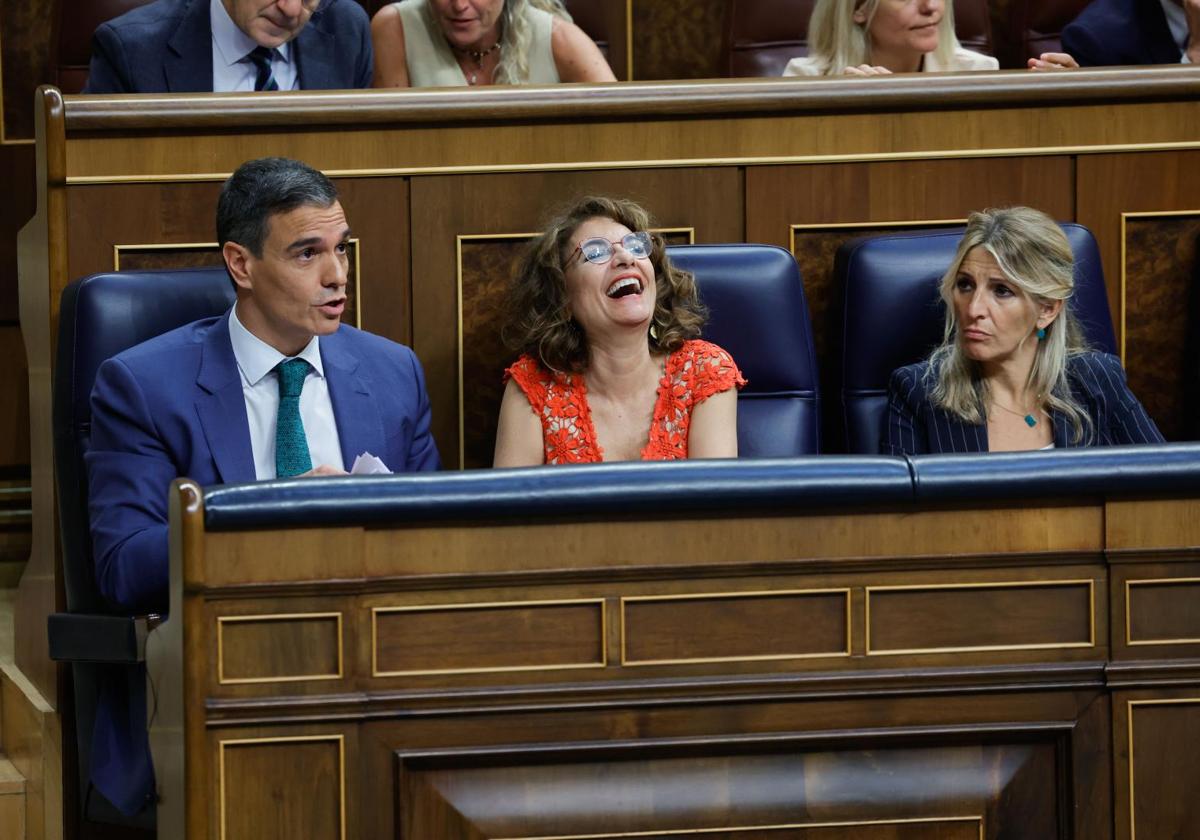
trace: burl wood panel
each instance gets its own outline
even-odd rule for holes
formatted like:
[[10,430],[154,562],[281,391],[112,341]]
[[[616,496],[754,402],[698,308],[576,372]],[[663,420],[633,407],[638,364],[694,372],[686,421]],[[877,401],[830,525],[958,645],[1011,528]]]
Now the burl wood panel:
[[345,840],[344,785],[345,766],[342,741],[338,738],[319,737],[312,740],[299,739],[240,743],[235,741],[222,743],[218,794],[221,825],[222,840],[291,840],[302,837],[314,840]]
[[1086,582],[1021,585],[997,583],[966,587],[953,584],[933,585],[922,588],[868,588],[868,653],[929,652],[955,650],[1092,646],[1095,642],[1092,587]]
[[632,15],[632,52],[633,78],[637,80],[694,79],[715,78],[727,75],[728,67],[723,65],[727,0],[678,0],[665,4],[657,0],[633,0]]
[[849,590],[837,592],[729,596],[697,595],[684,598],[631,598],[622,600],[623,662],[631,665],[677,662],[849,655]]
[[45,81],[49,52],[53,10],[57,4],[43,0],[5,0],[0,5],[0,75],[4,87],[0,92],[3,107],[0,116],[4,140],[31,139],[35,133],[32,108],[33,92],[37,85]]
[[1068,157],[1031,157],[1017,159],[939,160],[754,167],[746,172],[746,241],[770,243],[793,249],[800,268],[813,327],[822,390],[826,396],[823,407],[824,452],[844,451],[840,402],[837,396],[841,387],[840,358],[843,290],[834,278],[834,256],[839,246],[850,238],[937,227],[930,222],[965,219],[971,211],[988,207],[1024,204],[1042,209],[1058,219],[1070,220],[1074,215],[1072,165]]
[[336,679],[342,675],[342,622],[339,614],[293,615],[284,617],[224,616],[217,619],[218,648],[217,675],[219,683],[286,681],[302,679]]
[[1200,642],[1200,577],[1177,582],[1140,583],[1137,579],[1128,580],[1129,643],[1182,642]]
[[1132,805],[1132,821],[1129,837],[1141,840],[1160,838],[1187,838],[1200,836],[1200,809],[1196,809],[1196,779],[1200,778],[1200,752],[1195,748],[1200,741],[1200,696],[1192,699],[1181,698],[1176,702],[1161,701],[1133,702],[1129,708],[1131,778],[1129,782]]
[[[420,279],[412,291],[413,346],[424,365],[432,407],[434,435],[445,466],[490,465],[503,368],[516,358],[496,341],[503,284],[520,248],[519,235],[539,231],[551,211],[578,196],[600,194],[631,198],[644,204],[661,228],[694,228],[696,242],[742,242],[742,180],[735,168],[550,172],[412,178],[412,273]],[[463,408],[470,406],[469,416],[459,409],[459,291],[462,295]],[[460,458],[460,434],[465,455],[470,438],[470,458]],[[459,243],[463,246],[463,272],[459,274]]]
[[1059,824],[1058,803],[1063,780],[1056,770],[1055,739],[1042,736],[1027,742],[928,744],[918,736],[907,746],[890,746],[866,737],[853,746],[824,748],[787,743],[740,748],[718,736],[701,744],[668,750],[648,745],[593,755],[594,750],[565,748],[541,755],[515,747],[502,756],[468,753],[448,760],[399,757],[400,838],[587,838],[650,837],[660,840],[680,834],[747,840],[907,840],[911,838],[1066,838]]
[[[35,211],[36,197],[34,157],[35,150],[33,144],[2,144],[0,148],[0,181],[6,185],[5,201],[0,209],[0,323],[15,323],[19,318],[17,291],[18,284],[17,265],[17,233],[27,223]],[[0,29],[0,39],[6,34]]]
[[1125,360],[1131,387],[1168,440],[1194,440],[1200,427],[1200,398],[1196,397],[1200,386],[1200,292],[1200,266],[1197,262],[1197,240],[1200,235],[1200,210],[1195,215],[1128,218],[1125,230]]
[[381,676],[421,673],[451,673],[551,669],[575,667],[602,667],[605,663],[604,605],[599,600],[587,602],[530,604],[498,604],[476,607],[454,605],[395,609],[377,608],[374,615],[374,675]]
[[[516,351],[506,346],[502,335],[507,290],[530,240],[528,235],[459,237],[462,322],[471,326],[469,345],[474,363],[463,369],[463,439],[465,468],[488,467],[492,465],[499,407],[504,388],[503,371],[515,357]],[[669,245],[690,243],[689,232],[665,232],[662,237]]]

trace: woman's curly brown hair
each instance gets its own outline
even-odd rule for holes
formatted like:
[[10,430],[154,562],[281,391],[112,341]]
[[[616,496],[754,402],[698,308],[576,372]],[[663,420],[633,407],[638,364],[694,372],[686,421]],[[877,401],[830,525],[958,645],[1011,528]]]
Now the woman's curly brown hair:
[[[608,218],[634,231],[649,231],[653,221],[643,208],[632,201],[591,195],[573,203],[554,216],[523,256],[518,272],[509,285],[507,322],[502,334],[511,349],[538,359],[548,370],[582,372],[588,367],[589,353],[586,337],[578,323],[568,314],[564,262],[572,256],[571,241],[578,227],[591,218]],[[688,340],[698,337],[708,314],[699,299],[693,275],[670,264],[662,237],[652,233],[650,259],[656,278],[656,301],[648,342],[651,353],[671,353]]]

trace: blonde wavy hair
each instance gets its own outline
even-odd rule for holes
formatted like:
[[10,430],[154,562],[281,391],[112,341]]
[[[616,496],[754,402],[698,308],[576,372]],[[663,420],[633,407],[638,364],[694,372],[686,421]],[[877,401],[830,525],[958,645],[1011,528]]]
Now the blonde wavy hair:
[[1092,433],[1091,419],[1072,394],[1067,375],[1067,359],[1088,349],[1069,302],[1074,292],[1074,256],[1069,244],[1059,225],[1045,213],[1025,206],[972,212],[951,265],[941,280],[940,294],[947,307],[943,342],[931,355],[928,375],[932,381],[931,396],[934,404],[971,425],[985,422],[989,387],[977,363],[964,354],[957,338],[957,320],[952,300],[961,264],[971,250],[980,246],[993,256],[1007,280],[1035,305],[1063,301],[1057,317],[1045,329],[1045,339],[1038,340],[1035,358],[1026,385],[1037,396],[1040,408],[1064,414],[1072,426],[1072,441],[1078,443]]
[[[530,10],[535,9],[549,13],[568,22],[573,22],[561,0],[503,0],[503,9],[500,16],[500,59],[493,76],[494,84],[526,84],[529,78],[530,52],[533,40],[533,27],[528,19]],[[440,31],[440,25],[430,0],[425,0],[425,11],[436,31]]]
[[[817,0],[811,15],[808,29],[809,55],[815,59],[823,75],[840,75],[846,68],[871,63],[871,42],[868,32],[881,0]],[[944,12],[938,28],[938,46],[932,53],[943,66],[949,66],[959,42],[955,33],[953,18],[953,0],[945,0]],[[854,13],[861,9],[866,13],[866,22],[860,25],[853,20]]]

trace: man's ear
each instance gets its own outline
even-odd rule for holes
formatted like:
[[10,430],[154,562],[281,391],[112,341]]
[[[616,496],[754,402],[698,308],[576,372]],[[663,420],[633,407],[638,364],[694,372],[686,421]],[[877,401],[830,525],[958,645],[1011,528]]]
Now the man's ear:
[[229,274],[238,288],[247,291],[252,291],[252,283],[250,267],[253,256],[246,247],[228,240],[222,248],[222,254]]

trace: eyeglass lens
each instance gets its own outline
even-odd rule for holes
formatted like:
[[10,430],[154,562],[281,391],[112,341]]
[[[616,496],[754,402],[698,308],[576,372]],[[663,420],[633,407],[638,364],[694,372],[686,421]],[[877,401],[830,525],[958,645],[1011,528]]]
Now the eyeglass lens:
[[[584,259],[593,263],[602,264],[611,259],[614,253],[613,242],[603,238],[595,238],[584,241],[579,247]],[[623,248],[632,256],[639,259],[647,257],[650,251],[650,235],[644,231],[628,233],[619,241]]]

